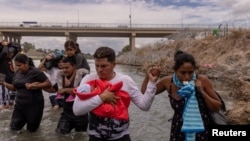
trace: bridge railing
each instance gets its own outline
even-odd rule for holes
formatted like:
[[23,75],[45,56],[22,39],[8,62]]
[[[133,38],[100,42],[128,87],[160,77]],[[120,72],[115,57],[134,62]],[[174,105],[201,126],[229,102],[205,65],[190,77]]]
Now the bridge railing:
[[75,27],[75,28],[79,27],[83,28],[214,28],[218,27],[218,25],[204,24],[135,24],[117,23],[72,23],[66,22],[68,23],[62,23],[44,22],[37,22],[37,24],[28,24],[24,25],[24,23],[20,22],[0,22],[0,27]]
[[[219,27],[219,25],[217,24],[138,24],[118,23],[72,23],[68,22],[64,23],[50,22],[37,22],[37,24],[25,24],[22,22],[0,22],[0,27],[12,27],[29,28],[33,27],[37,28],[41,27],[64,28],[68,27],[69,28],[122,28],[126,29],[131,28],[146,28],[150,29],[155,28],[170,28],[187,29],[215,29]],[[245,24],[244,26],[240,25],[230,24],[226,24],[228,25],[223,25],[222,28],[226,26],[228,27],[226,28],[237,28],[241,27],[245,28],[249,28],[250,26]]]

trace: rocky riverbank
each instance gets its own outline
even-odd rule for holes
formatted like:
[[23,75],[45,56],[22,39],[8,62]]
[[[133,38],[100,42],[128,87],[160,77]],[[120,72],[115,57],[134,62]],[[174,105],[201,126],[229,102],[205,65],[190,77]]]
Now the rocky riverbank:
[[173,65],[173,55],[176,50],[181,50],[193,54],[197,62],[198,66],[198,70],[197,70],[199,74],[206,74],[211,80],[216,90],[219,91],[225,95],[225,102],[228,97],[232,101],[227,105],[228,107],[227,118],[231,124],[250,124],[250,94],[249,90],[250,86],[250,31],[244,30],[238,29],[240,30],[233,30],[228,36],[222,37],[216,37],[209,35],[202,39],[196,39],[192,36],[180,36],[176,35],[173,42],[166,43],[161,41],[157,42],[152,45],[148,45],[144,47],[131,52],[124,53],[117,58],[118,63],[130,65],[136,65],[139,71],[144,72],[150,65],[159,64],[163,69],[163,75],[168,75],[173,73],[172,67]]

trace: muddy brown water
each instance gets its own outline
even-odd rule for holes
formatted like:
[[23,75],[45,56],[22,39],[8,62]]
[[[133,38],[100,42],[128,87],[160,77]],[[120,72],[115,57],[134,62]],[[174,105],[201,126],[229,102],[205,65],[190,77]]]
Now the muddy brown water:
[[[173,116],[173,111],[170,106],[168,97],[166,91],[161,94],[156,96],[154,101],[149,111],[146,112],[139,109],[131,102],[129,110],[130,118],[130,126],[129,128],[132,141],[164,141],[169,140],[170,128],[171,122],[167,121]],[[26,140],[34,141],[32,140],[41,141],[70,141],[68,140],[77,141],[88,141],[88,137],[87,133],[77,133],[73,131],[68,135],[62,135],[55,133],[56,126],[60,116],[61,110],[57,111],[52,111],[51,108],[47,93],[44,93],[45,105],[43,117],[39,130],[35,133],[30,133],[23,129],[20,133],[12,132],[9,129],[10,118],[12,113],[12,109],[4,110],[0,112],[0,141],[28,141]],[[138,74],[135,68],[130,66],[122,65],[117,65],[115,69],[118,72],[130,75],[140,87],[144,77],[142,74]],[[231,108],[232,103],[226,92],[222,91],[219,91],[226,102],[227,107]],[[88,60],[92,72],[96,71],[95,70],[93,60]],[[35,61],[35,65],[39,62]]]

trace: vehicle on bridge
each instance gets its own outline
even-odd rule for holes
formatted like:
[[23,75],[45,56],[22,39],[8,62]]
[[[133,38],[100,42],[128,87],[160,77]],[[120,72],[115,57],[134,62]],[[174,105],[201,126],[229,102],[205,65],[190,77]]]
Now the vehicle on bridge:
[[23,21],[20,25],[20,27],[33,27],[38,26],[37,23],[39,22],[35,21]]

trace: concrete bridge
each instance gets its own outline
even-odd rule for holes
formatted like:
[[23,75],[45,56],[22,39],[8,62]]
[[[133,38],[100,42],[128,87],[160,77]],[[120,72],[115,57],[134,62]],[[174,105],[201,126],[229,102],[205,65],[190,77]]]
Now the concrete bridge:
[[132,51],[135,47],[135,38],[159,38],[167,36],[173,34],[185,31],[206,31],[210,32],[218,26],[216,25],[182,24],[140,24],[116,24],[98,23],[100,24],[94,23],[43,23],[31,22],[27,23],[23,22],[24,23],[12,22],[0,22],[0,41],[5,40],[3,39],[10,41],[20,43],[23,36],[31,36],[36,37],[34,36],[47,37],[66,37],[66,40],[71,39],[77,41],[78,36],[79,37],[128,37]]

